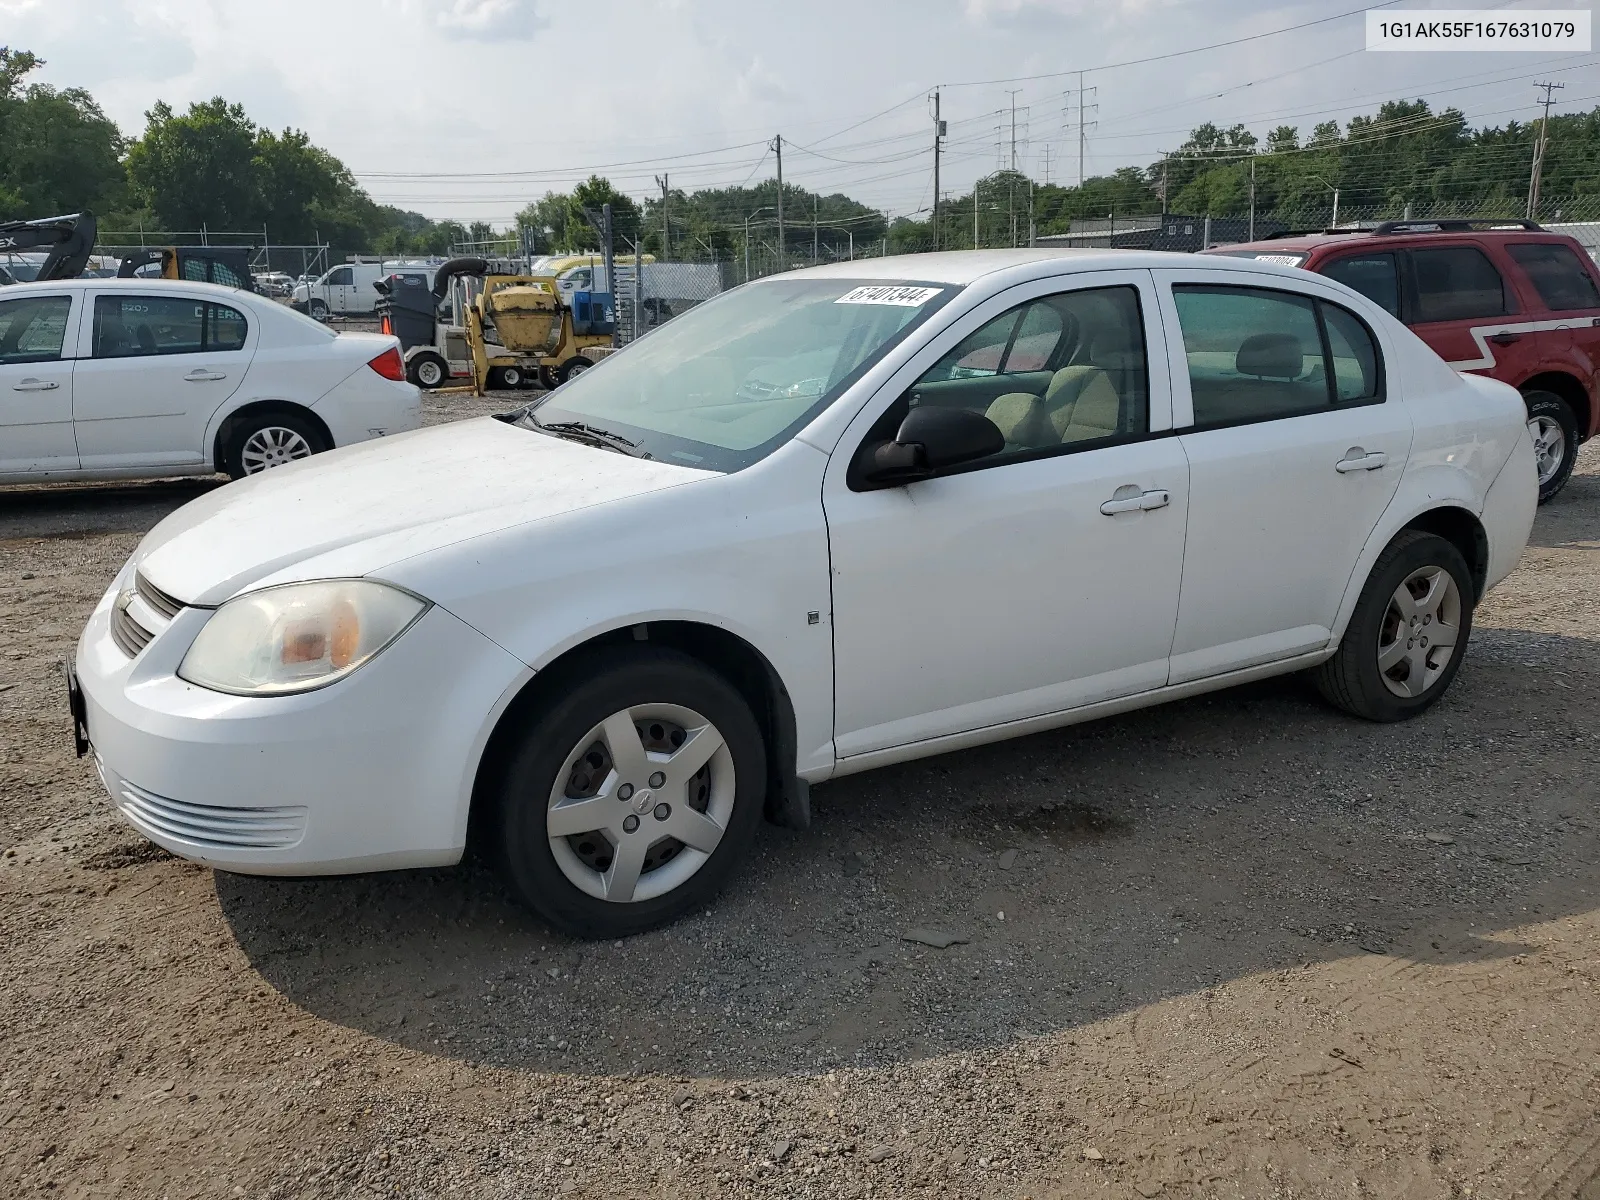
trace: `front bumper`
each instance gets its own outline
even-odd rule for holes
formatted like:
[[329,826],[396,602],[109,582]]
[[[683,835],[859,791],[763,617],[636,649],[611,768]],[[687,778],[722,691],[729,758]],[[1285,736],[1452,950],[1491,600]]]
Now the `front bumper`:
[[176,668],[210,612],[185,607],[131,660],[110,636],[113,602],[132,571],[126,570],[92,615],[78,646],[76,666],[93,753],[104,784],[123,816],[150,840],[183,857],[218,868],[253,874],[327,874],[454,863],[463,852],[473,779],[492,724],[530,673],[526,666],[452,615],[435,607],[374,660],[330,687],[290,697],[236,697],[209,691],[177,679]]

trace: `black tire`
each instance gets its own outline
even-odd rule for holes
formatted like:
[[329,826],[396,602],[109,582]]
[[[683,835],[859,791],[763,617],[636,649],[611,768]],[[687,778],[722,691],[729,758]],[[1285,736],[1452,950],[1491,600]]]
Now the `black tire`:
[[538,383],[546,391],[554,390],[560,383],[555,373],[549,366],[541,366],[538,370]]
[[[1437,535],[1408,529],[1398,534],[1377,558],[1335,656],[1310,672],[1319,691],[1328,702],[1354,715],[1373,721],[1390,722],[1412,718],[1433,705],[1447,690],[1462,662],[1470,635],[1475,593],[1468,566],[1456,546]],[[1390,600],[1411,574],[1431,566],[1447,572],[1455,584],[1459,614],[1453,651],[1423,691],[1413,696],[1398,695],[1386,681],[1379,664],[1380,640],[1390,619]],[[1419,651],[1427,647],[1426,634],[1418,631]]]
[[[503,873],[516,896],[557,929],[581,938],[599,939],[632,935],[671,921],[710,902],[748,850],[762,816],[766,784],[766,748],[758,725],[743,697],[726,679],[691,657],[673,650],[645,647],[607,648],[582,657],[548,681],[546,699],[524,714],[512,737],[494,797],[496,835]],[[650,899],[623,903],[592,896],[571,880],[556,859],[547,826],[550,798],[558,775],[590,731],[615,712],[653,704],[672,704],[700,713],[720,732],[731,759],[733,806],[720,840],[699,868],[673,889]]]
[[270,430],[287,430],[299,435],[313,456],[330,448],[326,437],[313,420],[295,413],[283,411],[269,411],[254,414],[235,420],[227,433],[223,446],[222,469],[234,479],[239,479],[255,472],[245,460],[246,448],[255,436]]
[[565,383],[575,376],[592,367],[594,363],[588,358],[581,356],[576,356],[560,366],[558,374],[559,383]]
[[437,389],[449,381],[449,371],[447,362],[436,353],[428,352],[414,356],[407,366],[407,376],[414,385],[427,390]]
[[325,323],[329,320],[330,313],[329,307],[324,300],[314,299],[309,302],[307,312],[313,319]]
[[526,380],[525,374],[520,367],[510,366],[500,369],[500,386],[507,389],[516,390],[525,386]]
[[1524,394],[1530,425],[1536,420],[1553,423],[1559,427],[1562,439],[1561,460],[1552,473],[1540,480],[1538,501],[1541,505],[1549,501],[1567,485],[1575,465],[1580,439],[1578,423],[1571,407],[1562,397],[1548,391],[1530,390]]

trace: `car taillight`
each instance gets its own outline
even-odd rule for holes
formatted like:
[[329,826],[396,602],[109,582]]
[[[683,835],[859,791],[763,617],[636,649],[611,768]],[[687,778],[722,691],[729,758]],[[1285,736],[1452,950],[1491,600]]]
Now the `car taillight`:
[[384,378],[395,381],[404,381],[405,377],[404,365],[399,350],[393,346],[369,361],[368,366]]

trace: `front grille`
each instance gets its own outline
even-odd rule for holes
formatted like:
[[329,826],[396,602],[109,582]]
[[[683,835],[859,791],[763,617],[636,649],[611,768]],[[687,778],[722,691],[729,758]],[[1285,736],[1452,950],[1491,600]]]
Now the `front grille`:
[[142,573],[136,573],[135,582],[137,593],[151,608],[169,621],[176,617],[185,606],[182,602],[157,588],[146,579]]
[[136,657],[154,637],[154,632],[144,628],[131,617],[123,600],[119,599],[113,606],[110,619],[110,634],[117,646],[130,658]]
[[307,817],[306,807],[233,808],[177,801],[156,795],[123,780],[116,780],[113,792],[119,808],[132,823],[151,836],[178,840],[193,846],[216,849],[284,849],[296,845],[304,835]]

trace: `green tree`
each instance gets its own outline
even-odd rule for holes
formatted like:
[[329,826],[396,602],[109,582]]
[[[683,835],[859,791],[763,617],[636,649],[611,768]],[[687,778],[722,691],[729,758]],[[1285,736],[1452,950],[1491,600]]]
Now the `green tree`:
[[128,180],[136,198],[147,206],[166,230],[194,231],[204,226],[221,230],[248,229],[258,225],[263,212],[255,157],[257,130],[241,106],[218,97],[194,104],[180,116],[165,101],[158,101],[146,114],[147,125],[143,137],[130,148],[127,159]]
[[42,83],[25,84],[26,76],[45,63],[31,53],[0,46],[0,218],[39,217],[88,208],[102,213],[122,202],[123,182],[119,159],[125,141],[114,123],[107,118],[89,93],[81,89],[58,90]]

